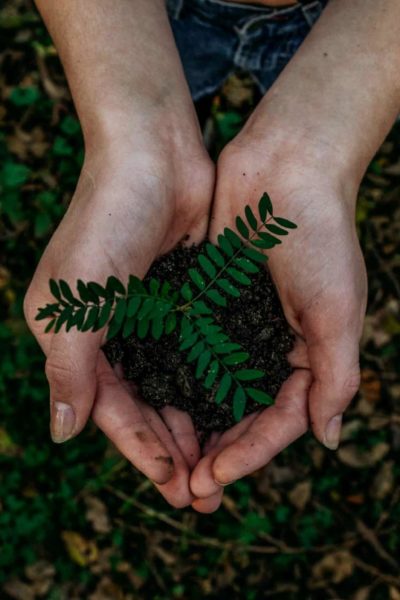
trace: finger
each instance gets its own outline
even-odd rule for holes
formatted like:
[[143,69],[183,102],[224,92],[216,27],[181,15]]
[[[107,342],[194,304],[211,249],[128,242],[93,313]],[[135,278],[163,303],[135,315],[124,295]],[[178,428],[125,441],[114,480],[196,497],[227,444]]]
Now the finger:
[[170,480],[174,473],[174,466],[173,459],[170,453],[147,422],[140,409],[134,401],[128,391],[121,384],[101,351],[98,358],[97,373],[97,392],[92,415],[93,419],[98,426],[115,445],[118,449],[134,466],[154,482],[161,484]]
[[205,499],[214,495],[219,491],[221,486],[215,481],[212,469],[213,462],[215,458],[223,448],[231,444],[240,437],[257,417],[259,413],[254,413],[244,418],[241,422],[236,425],[222,434],[217,441],[203,458],[199,462],[192,474],[190,481],[190,488],[193,494],[198,498]]
[[314,380],[309,392],[309,409],[311,425],[315,435],[327,448],[335,450],[339,445],[343,413],[359,388],[360,379],[358,338],[350,333],[344,334],[342,338],[333,340],[325,339],[323,341],[309,344],[309,358]]
[[311,382],[311,373],[306,370],[296,370],[283,385],[276,399],[275,404],[261,413],[238,439],[221,451],[214,460],[212,467],[214,479],[222,485],[226,485],[266,465],[271,459],[295,440],[306,432],[308,428],[307,401],[308,390]]
[[100,342],[99,334],[71,331],[67,332],[63,331],[52,336],[46,363],[45,370],[50,389],[51,434],[54,442],[61,443],[73,437],[83,429],[91,412],[96,392],[96,365]]
[[183,508],[190,505],[194,499],[189,486],[190,470],[185,458],[170,432],[161,418],[155,410],[144,402],[138,401],[141,409],[148,423],[165,446],[172,457],[174,465],[174,472],[171,478],[165,484],[156,484],[156,487],[168,503],[175,508]]
[[207,455],[219,442],[222,436],[222,432],[212,432],[211,434],[206,440],[203,446],[203,455]]
[[[163,420],[155,409],[154,409],[145,402],[139,399],[137,389],[133,382],[129,381],[124,378],[122,365],[118,362],[113,369],[121,384],[127,391],[142,413],[147,422],[170,453],[174,464],[174,473],[170,480],[164,485],[156,485],[157,489],[169,503],[176,508],[182,508],[189,505],[194,498],[189,489],[189,481],[190,467],[184,455],[172,435],[167,424]],[[179,415],[188,416],[180,411],[176,411],[174,425],[179,426],[177,418]],[[189,426],[185,420],[182,429]],[[184,445],[185,449],[190,451],[190,445]]]
[[188,414],[171,406],[168,406],[160,411],[162,417],[178,447],[185,458],[190,470],[192,470],[198,462],[201,456],[200,446],[192,420]]
[[213,495],[207,498],[201,498],[195,499],[192,503],[192,508],[200,513],[208,514],[216,511],[219,507],[221,503],[223,495],[223,488],[219,488],[219,490]]

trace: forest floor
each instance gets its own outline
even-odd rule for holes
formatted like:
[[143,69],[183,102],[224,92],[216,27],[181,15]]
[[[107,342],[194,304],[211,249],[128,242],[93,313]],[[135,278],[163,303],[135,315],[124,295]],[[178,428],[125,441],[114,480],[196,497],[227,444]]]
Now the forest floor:
[[[43,372],[44,358],[22,319],[22,299],[41,253],[69,203],[81,166],[83,154],[82,136],[56,52],[36,11],[22,0],[0,9],[0,183],[1,205],[0,232],[0,597],[5,599],[94,600],[177,599],[218,598],[304,600],[400,600],[400,275],[400,123],[396,124],[369,167],[360,190],[357,211],[357,226],[368,269],[369,301],[361,352],[362,386],[346,415],[342,443],[337,453],[325,450],[309,433],[263,469],[227,488],[221,509],[205,517],[189,509],[178,511],[169,507],[142,476],[133,469],[91,424],[80,437],[62,446],[53,446],[48,437],[48,389]],[[203,114],[205,138],[214,156],[238,130],[257,99],[254,89],[246,78],[233,75]]]

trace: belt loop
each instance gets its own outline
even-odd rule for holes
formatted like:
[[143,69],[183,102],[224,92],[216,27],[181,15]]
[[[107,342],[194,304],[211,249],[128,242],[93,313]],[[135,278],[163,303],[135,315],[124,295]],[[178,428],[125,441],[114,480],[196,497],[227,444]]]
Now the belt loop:
[[169,15],[171,18],[178,19],[180,18],[184,3],[184,0],[167,0],[166,4]]
[[322,10],[321,1],[317,0],[316,1],[308,4],[301,4],[301,8],[304,18],[309,26],[311,28],[319,16]]

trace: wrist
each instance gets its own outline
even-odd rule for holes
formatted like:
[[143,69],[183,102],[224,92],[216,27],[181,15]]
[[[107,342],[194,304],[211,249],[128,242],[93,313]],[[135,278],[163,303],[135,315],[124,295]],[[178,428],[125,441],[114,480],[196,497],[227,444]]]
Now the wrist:
[[321,190],[326,189],[336,190],[336,197],[341,198],[351,206],[354,206],[361,179],[368,164],[363,161],[359,157],[349,156],[345,149],[341,147],[323,131],[302,126],[300,120],[272,117],[259,120],[255,112],[242,131],[226,149],[226,154],[237,155],[237,160],[243,160],[243,155],[249,156],[245,160],[251,170],[253,164],[256,172],[263,170],[274,183],[274,187],[281,186],[281,190],[305,190],[313,186]]

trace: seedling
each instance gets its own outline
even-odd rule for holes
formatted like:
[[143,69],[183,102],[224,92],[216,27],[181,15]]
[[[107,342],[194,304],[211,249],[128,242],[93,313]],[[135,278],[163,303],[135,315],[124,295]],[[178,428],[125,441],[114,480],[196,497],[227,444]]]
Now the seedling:
[[201,381],[206,389],[215,388],[215,402],[220,405],[231,391],[233,402],[233,416],[238,421],[242,418],[249,398],[263,405],[273,404],[273,399],[262,390],[252,387],[252,383],[266,376],[262,370],[246,368],[244,363],[251,357],[240,345],[229,338],[215,320],[213,306],[226,307],[230,297],[240,297],[240,287],[251,285],[251,276],[259,272],[269,258],[261,250],[268,250],[281,243],[280,237],[288,234],[288,230],[296,228],[295,224],[283,218],[274,216],[272,202],[265,192],[258,203],[258,219],[248,204],[245,208],[244,218],[236,217],[236,232],[228,228],[218,238],[218,246],[207,242],[204,252],[198,255],[198,268],[189,268],[187,280],[179,290],[174,290],[168,282],[151,278],[147,286],[136,276],[130,274],[127,286],[114,276],[108,277],[105,287],[96,282],[77,281],[77,293],[76,297],[65,280],[49,280],[50,290],[56,301],[39,309],[36,320],[50,319],[44,331],[58,333],[64,324],[67,331],[74,327],[83,332],[99,330],[108,325],[107,340],[119,334],[126,338],[134,333],[141,339],[151,336],[156,340],[179,329],[179,351],[187,353],[187,363],[195,363],[195,377]]

